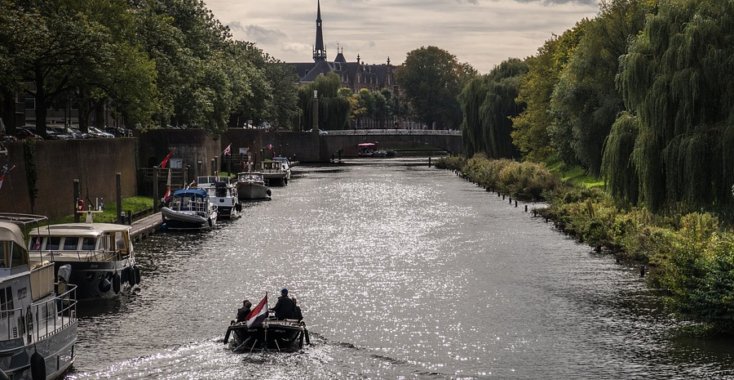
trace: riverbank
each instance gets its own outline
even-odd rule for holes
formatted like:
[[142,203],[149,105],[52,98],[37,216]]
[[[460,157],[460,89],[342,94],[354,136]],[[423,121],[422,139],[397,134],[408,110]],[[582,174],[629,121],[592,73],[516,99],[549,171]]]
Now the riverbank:
[[538,210],[538,214],[554,222],[558,229],[597,250],[612,253],[620,260],[635,260],[643,266],[648,286],[659,290],[667,305],[682,318],[687,318],[707,325],[711,330],[732,333],[734,329],[734,233],[720,223],[716,215],[709,213],[697,213],[673,212],[667,215],[655,215],[643,207],[634,207],[616,201],[601,189],[575,186],[548,177],[553,175],[544,165],[514,162],[507,160],[489,160],[478,155],[470,159],[453,157],[437,160],[436,167],[457,171],[464,178],[490,190],[513,196],[520,200],[541,200],[549,206]]

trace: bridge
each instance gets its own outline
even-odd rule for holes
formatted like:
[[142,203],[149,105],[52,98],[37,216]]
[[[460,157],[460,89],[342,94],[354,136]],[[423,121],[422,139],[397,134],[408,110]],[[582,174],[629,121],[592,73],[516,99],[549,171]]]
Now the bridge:
[[460,131],[452,130],[393,129],[375,129],[373,130],[344,130],[322,131],[319,137],[320,147],[320,161],[328,160],[332,154],[346,151],[356,153],[358,144],[365,143],[376,143],[378,148],[408,143],[427,145],[452,154],[459,154],[463,152],[463,139]]

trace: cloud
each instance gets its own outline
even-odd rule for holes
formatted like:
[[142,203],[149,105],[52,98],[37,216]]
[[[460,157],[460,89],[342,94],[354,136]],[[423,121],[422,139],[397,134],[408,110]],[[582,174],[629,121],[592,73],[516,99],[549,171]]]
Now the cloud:
[[246,40],[260,44],[275,44],[288,38],[287,34],[279,30],[269,29],[255,25],[250,25],[244,26],[238,21],[234,21],[227,24],[227,25],[236,37],[240,34],[243,34]]

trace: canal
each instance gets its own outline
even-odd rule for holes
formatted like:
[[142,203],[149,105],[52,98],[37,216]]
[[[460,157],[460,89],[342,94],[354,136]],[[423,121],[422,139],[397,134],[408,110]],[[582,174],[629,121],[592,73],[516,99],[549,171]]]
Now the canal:
[[[730,378],[734,376],[733,343],[725,339],[693,339],[675,332],[686,325],[665,312],[653,292],[647,290],[636,266],[618,264],[611,256],[593,253],[588,246],[571,241],[543,220],[526,213],[522,203],[517,207],[447,172],[427,167],[425,158],[348,160],[342,165],[297,167],[288,187],[273,188],[272,201],[246,204],[243,219],[222,223],[214,230],[196,233],[159,232],[135,246],[142,276],[141,291],[114,301],[81,304],[77,358],[68,379],[126,378],[171,379],[610,379]],[[268,292],[271,308],[283,287],[299,298],[314,345],[297,354],[232,354],[222,342],[226,329],[245,297],[255,304]]]

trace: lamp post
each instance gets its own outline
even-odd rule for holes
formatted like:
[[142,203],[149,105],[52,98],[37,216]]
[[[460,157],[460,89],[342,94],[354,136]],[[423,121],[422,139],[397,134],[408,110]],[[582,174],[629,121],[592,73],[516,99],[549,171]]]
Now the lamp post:
[[318,99],[317,90],[314,90],[313,109],[313,125],[312,132],[314,136],[318,136],[319,132],[319,128],[318,107]]

